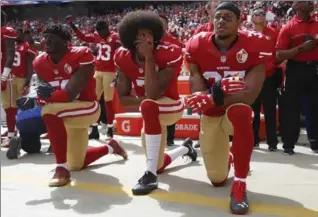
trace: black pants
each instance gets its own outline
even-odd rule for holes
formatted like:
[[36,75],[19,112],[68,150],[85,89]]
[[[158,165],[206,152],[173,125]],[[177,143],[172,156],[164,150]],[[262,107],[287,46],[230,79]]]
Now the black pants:
[[101,111],[99,119],[99,122],[101,122],[105,124],[107,124],[107,119],[105,106],[104,95],[103,93],[99,101],[100,105]]
[[283,96],[284,104],[282,114],[281,133],[283,145],[283,149],[293,149],[296,142],[297,142],[299,135],[300,122],[301,104],[301,99],[304,95],[308,97],[308,107],[310,119],[311,138],[310,143],[312,149],[318,149],[318,63],[306,63],[289,60],[287,64],[286,72],[286,76],[285,89]]
[[175,137],[175,124],[168,126],[167,127],[167,141],[174,141]]
[[278,97],[278,93],[277,89],[281,83],[282,79],[282,73],[281,69],[276,69],[272,77],[266,78],[264,82],[263,87],[260,94],[253,104],[252,106],[254,113],[253,129],[254,133],[254,144],[259,144],[260,142],[259,134],[260,124],[260,119],[261,105],[263,105],[265,120],[265,124],[267,143],[270,147],[276,147],[278,142],[277,138],[276,129],[277,128],[276,121],[276,108]]

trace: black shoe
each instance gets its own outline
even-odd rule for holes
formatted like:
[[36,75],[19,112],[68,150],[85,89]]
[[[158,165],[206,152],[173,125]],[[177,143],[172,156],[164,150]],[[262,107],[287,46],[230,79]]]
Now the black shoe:
[[200,142],[199,142],[193,147],[197,148],[200,148]]
[[46,153],[49,154],[54,154],[52,148],[52,146],[50,145]]
[[174,140],[167,140],[167,141],[166,145],[169,146],[174,146]]
[[133,195],[146,195],[150,193],[154,190],[158,188],[158,181],[157,176],[150,172],[151,171],[146,171],[144,175],[138,180],[138,184],[133,187],[132,190]]
[[230,201],[230,209],[232,213],[233,214],[240,215],[244,215],[248,213],[249,209],[249,205],[246,192],[246,182],[234,181],[231,192]]
[[192,139],[188,138],[187,138],[182,145],[183,146],[187,148],[189,149],[187,150],[189,150],[187,154],[183,155],[189,157],[192,161],[196,161],[197,159],[197,153],[195,149],[194,149],[192,145],[193,143]]
[[270,152],[274,152],[277,151],[277,146],[269,146],[268,149]]
[[20,156],[21,144],[21,139],[18,137],[15,137],[11,138],[11,139],[9,143],[9,147],[7,151],[6,156],[9,159],[16,159]]
[[91,126],[92,130],[90,134],[89,135],[89,140],[96,139],[97,141],[100,137],[98,130],[98,126],[92,126],[92,128]]
[[107,137],[109,138],[113,138],[113,130],[114,132],[113,127],[108,127],[107,132]]
[[293,149],[286,149],[285,148],[284,153],[290,155],[294,155],[295,153]]
[[254,146],[254,148],[259,148],[259,143],[255,143]]

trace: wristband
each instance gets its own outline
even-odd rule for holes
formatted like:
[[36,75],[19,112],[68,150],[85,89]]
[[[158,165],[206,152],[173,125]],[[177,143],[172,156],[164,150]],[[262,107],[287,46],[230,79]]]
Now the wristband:
[[69,98],[67,92],[64,90],[59,90],[54,92],[53,92],[51,96],[51,97],[48,98],[43,101],[45,101],[50,103],[59,102],[63,103],[68,102],[69,102]]
[[12,69],[8,67],[4,67],[2,75],[4,77],[8,77]]
[[215,105],[219,106],[223,106],[224,104],[224,94],[221,88],[221,81],[217,81],[219,82],[216,82],[210,90],[212,96],[214,101]]

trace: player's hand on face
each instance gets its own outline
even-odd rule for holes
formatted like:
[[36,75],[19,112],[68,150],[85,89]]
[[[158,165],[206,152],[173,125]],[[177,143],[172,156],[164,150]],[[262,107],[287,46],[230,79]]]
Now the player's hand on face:
[[142,55],[146,58],[148,57],[152,57],[153,55],[153,45],[147,37],[143,38],[145,39],[140,39],[135,42],[136,44],[137,52]]
[[191,108],[194,113],[201,112],[214,106],[213,100],[210,95],[199,92],[197,92],[190,95],[185,98],[185,104],[189,107]]

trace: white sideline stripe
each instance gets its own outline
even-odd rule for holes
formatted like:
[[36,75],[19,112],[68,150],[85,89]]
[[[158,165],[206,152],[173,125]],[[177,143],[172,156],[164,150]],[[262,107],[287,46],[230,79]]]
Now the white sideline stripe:
[[59,119],[60,118],[67,116],[75,116],[84,114],[88,114],[92,113],[98,109],[99,105],[97,102],[94,102],[94,107],[89,109],[84,109],[84,108],[81,110],[76,111],[72,111],[64,112],[58,115]]

